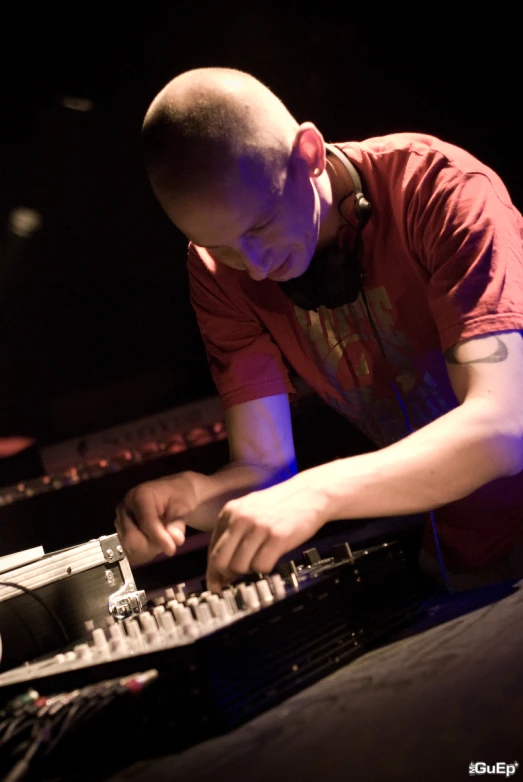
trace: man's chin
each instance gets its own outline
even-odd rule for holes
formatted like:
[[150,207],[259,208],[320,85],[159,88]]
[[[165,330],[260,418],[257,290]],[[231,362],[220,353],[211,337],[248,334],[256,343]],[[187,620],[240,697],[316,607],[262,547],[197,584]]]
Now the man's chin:
[[283,282],[300,277],[305,271],[309,264],[298,264],[290,255],[282,265],[272,272],[269,276],[271,280],[278,282]]

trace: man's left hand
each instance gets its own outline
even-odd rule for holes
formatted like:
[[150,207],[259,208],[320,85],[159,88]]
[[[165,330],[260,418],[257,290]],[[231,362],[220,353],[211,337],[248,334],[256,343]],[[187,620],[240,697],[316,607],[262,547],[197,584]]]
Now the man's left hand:
[[270,573],[282,555],[310,539],[326,521],[324,510],[326,503],[321,491],[304,486],[303,473],[278,485],[251,493],[241,498],[228,502],[221,511],[210,545],[206,578],[208,590],[217,591],[240,575],[251,572]]

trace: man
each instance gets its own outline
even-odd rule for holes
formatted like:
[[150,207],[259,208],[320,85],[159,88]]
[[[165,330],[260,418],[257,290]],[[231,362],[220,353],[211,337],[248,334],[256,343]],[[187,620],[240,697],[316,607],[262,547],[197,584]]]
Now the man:
[[[281,555],[307,541],[329,520],[404,515],[435,509],[439,538],[449,571],[491,580],[518,575],[517,555],[523,543],[523,338],[523,221],[497,174],[464,151],[427,135],[400,134],[327,148],[320,131],[310,122],[298,123],[278,99],[252,76],[231,69],[201,68],[178,75],[157,95],[146,115],[143,134],[147,169],[155,194],[169,218],[188,237],[191,294],[216,384],[225,408],[231,463],[212,476],[188,472],[144,484],[130,491],[118,509],[116,524],[132,563],[147,562],[162,552],[170,557],[184,541],[185,524],[214,531],[209,551],[207,581],[214,591],[244,572],[270,572]],[[294,392],[286,369],[290,365],[325,400],[356,423],[380,447],[374,452],[341,459],[296,474],[288,395]],[[301,277],[313,265],[321,282],[324,255],[313,255],[334,245],[347,251],[347,265],[359,263],[365,279],[358,298],[333,306],[299,307],[286,295],[284,283]],[[424,543],[427,568],[434,564],[434,544],[428,527]],[[343,160],[349,159],[357,170],[352,175]],[[358,193],[358,172],[365,198]]]

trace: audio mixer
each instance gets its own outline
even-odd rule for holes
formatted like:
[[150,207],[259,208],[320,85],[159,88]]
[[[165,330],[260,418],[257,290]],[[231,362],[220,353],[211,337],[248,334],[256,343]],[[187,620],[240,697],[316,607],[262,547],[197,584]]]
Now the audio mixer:
[[390,633],[420,615],[420,606],[403,552],[397,543],[391,542],[353,553],[347,544],[338,544],[324,557],[315,549],[305,550],[301,564],[294,561],[282,564],[278,572],[242,580],[213,595],[198,582],[173,585],[151,596],[143,607],[138,603],[136,612],[119,619],[112,614],[99,623],[86,621],[86,636],[59,652],[12,669],[0,675],[0,699],[5,702],[33,688],[40,696],[77,690],[107,681],[122,681],[145,675],[150,683],[147,689],[148,707],[140,710],[141,729],[149,725],[158,739],[158,725],[169,732],[169,746],[190,744],[199,738],[230,729],[347,663]]

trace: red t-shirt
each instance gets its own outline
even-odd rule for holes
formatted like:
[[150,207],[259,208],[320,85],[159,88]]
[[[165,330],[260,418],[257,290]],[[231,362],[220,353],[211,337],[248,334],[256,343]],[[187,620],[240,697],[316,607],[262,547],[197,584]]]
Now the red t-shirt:
[[[418,429],[458,405],[446,372],[443,352],[459,340],[496,331],[523,330],[523,218],[513,205],[503,183],[493,171],[466,152],[431,136],[405,133],[338,145],[358,168],[366,196],[373,206],[372,216],[364,230],[361,261],[367,298],[387,359],[387,367],[362,300],[331,310],[322,306],[310,313],[294,306],[273,280],[253,281],[247,274],[216,262],[208,251],[190,246],[188,261],[192,301],[207,351],[211,372],[225,408],[261,397],[294,391],[287,372],[290,365],[324,400],[357,426],[380,448],[406,436],[406,423],[388,378],[389,373],[402,396],[413,429]],[[463,500],[447,505],[436,512],[442,548],[455,564],[471,568],[489,562],[523,540],[523,474],[490,483]]]

